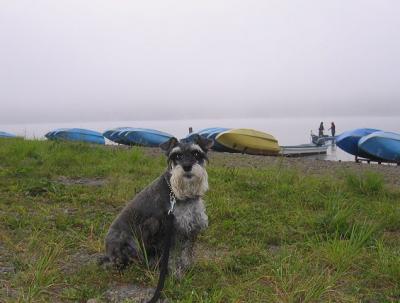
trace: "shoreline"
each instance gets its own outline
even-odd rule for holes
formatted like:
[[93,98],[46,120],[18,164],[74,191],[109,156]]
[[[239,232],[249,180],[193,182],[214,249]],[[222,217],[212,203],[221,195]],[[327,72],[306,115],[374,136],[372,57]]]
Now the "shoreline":
[[[400,166],[395,164],[357,163],[354,161],[338,161],[314,159],[306,157],[288,157],[252,155],[235,153],[225,153],[209,151],[210,166],[214,165],[232,168],[258,168],[279,167],[300,170],[303,174],[318,175],[336,175],[346,171],[352,171],[359,174],[366,172],[371,171],[382,175],[386,183],[393,186],[400,186]],[[156,157],[163,156],[163,153],[157,148],[140,147],[144,154],[150,157]]]

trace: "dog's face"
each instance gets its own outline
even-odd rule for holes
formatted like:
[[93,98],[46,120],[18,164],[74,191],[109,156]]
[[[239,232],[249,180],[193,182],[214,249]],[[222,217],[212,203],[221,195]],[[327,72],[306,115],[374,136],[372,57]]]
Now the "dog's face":
[[168,158],[168,169],[171,174],[171,178],[170,180],[172,189],[177,198],[182,200],[204,195],[208,188],[208,177],[205,167],[208,160],[207,155],[207,151],[212,145],[213,141],[197,135],[192,142],[187,143],[183,142],[179,142],[176,138],[172,138],[168,141],[160,145],[160,146],[165,152]]

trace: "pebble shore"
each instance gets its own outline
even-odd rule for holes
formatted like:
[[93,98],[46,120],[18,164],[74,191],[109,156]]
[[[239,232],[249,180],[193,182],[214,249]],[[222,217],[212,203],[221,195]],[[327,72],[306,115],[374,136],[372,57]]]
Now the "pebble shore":
[[[400,187],[400,166],[395,164],[357,163],[354,161],[336,161],[322,160],[305,157],[292,158],[284,157],[263,156],[229,153],[222,153],[210,151],[209,154],[210,165],[229,167],[265,168],[270,167],[277,167],[297,169],[306,174],[315,175],[340,175],[341,172],[348,172],[361,173],[369,171],[375,172],[382,175],[386,184],[396,187]],[[145,154],[151,157],[159,157],[163,153],[157,148],[143,148]]]

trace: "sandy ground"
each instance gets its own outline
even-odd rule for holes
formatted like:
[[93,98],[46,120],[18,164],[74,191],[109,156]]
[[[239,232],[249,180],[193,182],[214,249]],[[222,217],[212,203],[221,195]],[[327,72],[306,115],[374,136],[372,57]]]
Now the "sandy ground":
[[[400,187],[400,167],[395,164],[359,163],[347,161],[335,161],[321,160],[304,157],[293,158],[265,156],[260,156],[241,154],[222,153],[210,151],[209,153],[210,165],[214,165],[226,167],[247,167],[254,168],[279,167],[299,169],[301,171],[307,174],[317,175],[320,174],[330,174],[337,175],[342,172],[351,171],[357,173],[362,173],[368,171],[376,172],[382,175],[387,183],[396,187]],[[163,153],[157,148],[144,148],[145,154],[151,157],[159,157]]]

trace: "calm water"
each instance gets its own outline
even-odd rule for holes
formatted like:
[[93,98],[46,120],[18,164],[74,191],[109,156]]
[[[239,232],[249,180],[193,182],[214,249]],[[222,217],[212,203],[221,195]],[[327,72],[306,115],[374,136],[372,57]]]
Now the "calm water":
[[[53,123],[0,125],[0,131],[5,131],[29,138],[43,138],[46,133],[52,129],[73,127],[86,128],[102,132],[110,128],[128,126],[135,127],[152,128],[164,131],[172,134],[179,138],[183,137],[188,133],[188,129],[191,125],[194,131],[209,127],[252,128],[267,132],[275,136],[278,140],[280,145],[293,145],[306,143],[310,143],[310,132],[318,133],[317,129],[321,121],[324,121],[325,130],[325,134],[330,126],[331,121],[335,121],[337,134],[350,129],[367,127],[380,129],[389,131],[400,132],[400,117],[396,116],[389,117],[328,117],[320,118],[316,117],[298,118],[291,117],[285,118],[262,118],[212,119],[172,120],[164,121],[160,120],[154,121],[115,121],[93,122]],[[316,156],[317,158],[331,160],[340,160],[344,161],[353,160],[354,157],[344,152],[335,146],[330,146],[327,155]]]

